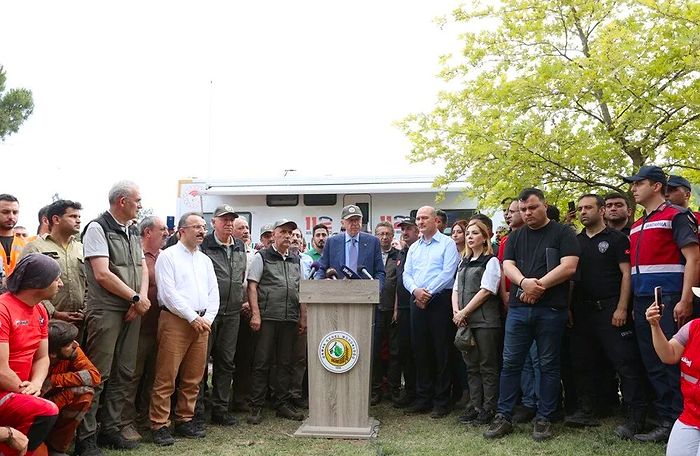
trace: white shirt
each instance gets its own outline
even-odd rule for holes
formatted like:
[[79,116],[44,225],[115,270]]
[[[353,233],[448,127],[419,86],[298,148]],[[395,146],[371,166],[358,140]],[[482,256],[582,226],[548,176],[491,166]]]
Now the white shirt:
[[[487,263],[480,284],[480,288],[485,289],[493,294],[496,294],[500,285],[501,274],[500,263],[497,257],[493,256]],[[455,279],[453,287],[453,291],[458,292],[458,279]],[[478,259],[478,257],[472,260],[472,261]]]
[[218,285],[213,265],[209,257],[198,250],[192,252],[179,241],[177,244],[161,252],[156,262],[156,279],[159,303],[176,315],[191,323],[198,316],[197,312],[206,311],[203,317],[211,324],[218,313],[219,303],[219,294]]

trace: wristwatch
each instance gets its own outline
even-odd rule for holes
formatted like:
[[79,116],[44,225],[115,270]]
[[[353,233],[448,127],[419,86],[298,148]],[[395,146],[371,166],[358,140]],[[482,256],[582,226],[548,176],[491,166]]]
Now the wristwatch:
[[131,298],[131,302],[136,303],[140,301],[140,296],[139,294],[136,294]]

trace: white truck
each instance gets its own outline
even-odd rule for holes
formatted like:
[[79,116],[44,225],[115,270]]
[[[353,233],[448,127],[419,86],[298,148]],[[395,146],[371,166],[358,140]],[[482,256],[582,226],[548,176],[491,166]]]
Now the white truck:
[[465,183],[454,183],[440,189],[433,187],[433,176],[337,177],[293,177],[280,178],[211,180],[193,178],[179,181],[176,221],[184,213],[191,211],[201,212],[208,221],[216,207],[223,204],[231,205],[239,215],[246,218],[249,224],[253,241],[257,241],[261,226],[282,218],[291,219],[297,223],[308,243],[311,237],[313,226],[319,223],[326,224],[332,233],[340,231],[340,214],[343,206],[354,203],[362,210],[364,223],[363,230],[370,233],[379,221],[388,221],[394,225],[397,235],[400,231],[398,224],[407,217],[413,216],[420,206],[430,205],[444,210],[448,216],[448,225],[459,219],[468,219],[475,211],[477,202],[464,196]]

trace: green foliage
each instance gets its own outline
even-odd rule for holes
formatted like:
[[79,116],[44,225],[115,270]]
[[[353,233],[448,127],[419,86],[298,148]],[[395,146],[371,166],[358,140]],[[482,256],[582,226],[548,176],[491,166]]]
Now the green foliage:
[[5,93],[6,73],[0,64],[0,141],[4,141],[4,139],[12,133],[16,133],[21,125],[32,113],[34,108],[34,104],[31,91],[27,89],[20,88],[10,89]]
[[398,123],[413,144],[411,161],[442,160],[447,166],[437,185],[465,178],[471,184],[468,193],[488,207],[496,207],[502,198],[515,194],[525,186],[538,186],[546,190],[552,202],[569,200],[585,191],[626,191],[620,178],[645,164],[654,163],[697,182],[700,128],[700,3],[695,0],[501,0],[496,6],[475,0],[470,6],[457,9],[445,21],[464,28],[462,55],[443,55],[441,75],[451,89],[440,94],[433,112],[409,115]]

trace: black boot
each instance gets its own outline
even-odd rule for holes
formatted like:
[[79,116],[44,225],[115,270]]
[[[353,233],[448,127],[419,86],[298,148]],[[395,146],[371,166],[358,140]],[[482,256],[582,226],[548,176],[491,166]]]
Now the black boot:
[[632,408],[627,411],[627,416],[625,422],[617,427],[615,430],[615,434],[623,440],[632,440],[636,434],[640,434],[644,431],[645,425],[646,413],[644,409],[636,409]]
[[670,435],[673,423],[669,421],[661,421],[659,425],[647,433],[643,434],[638,434],[634,435],[634,439],[641,442],[647,442],[666,443]]

